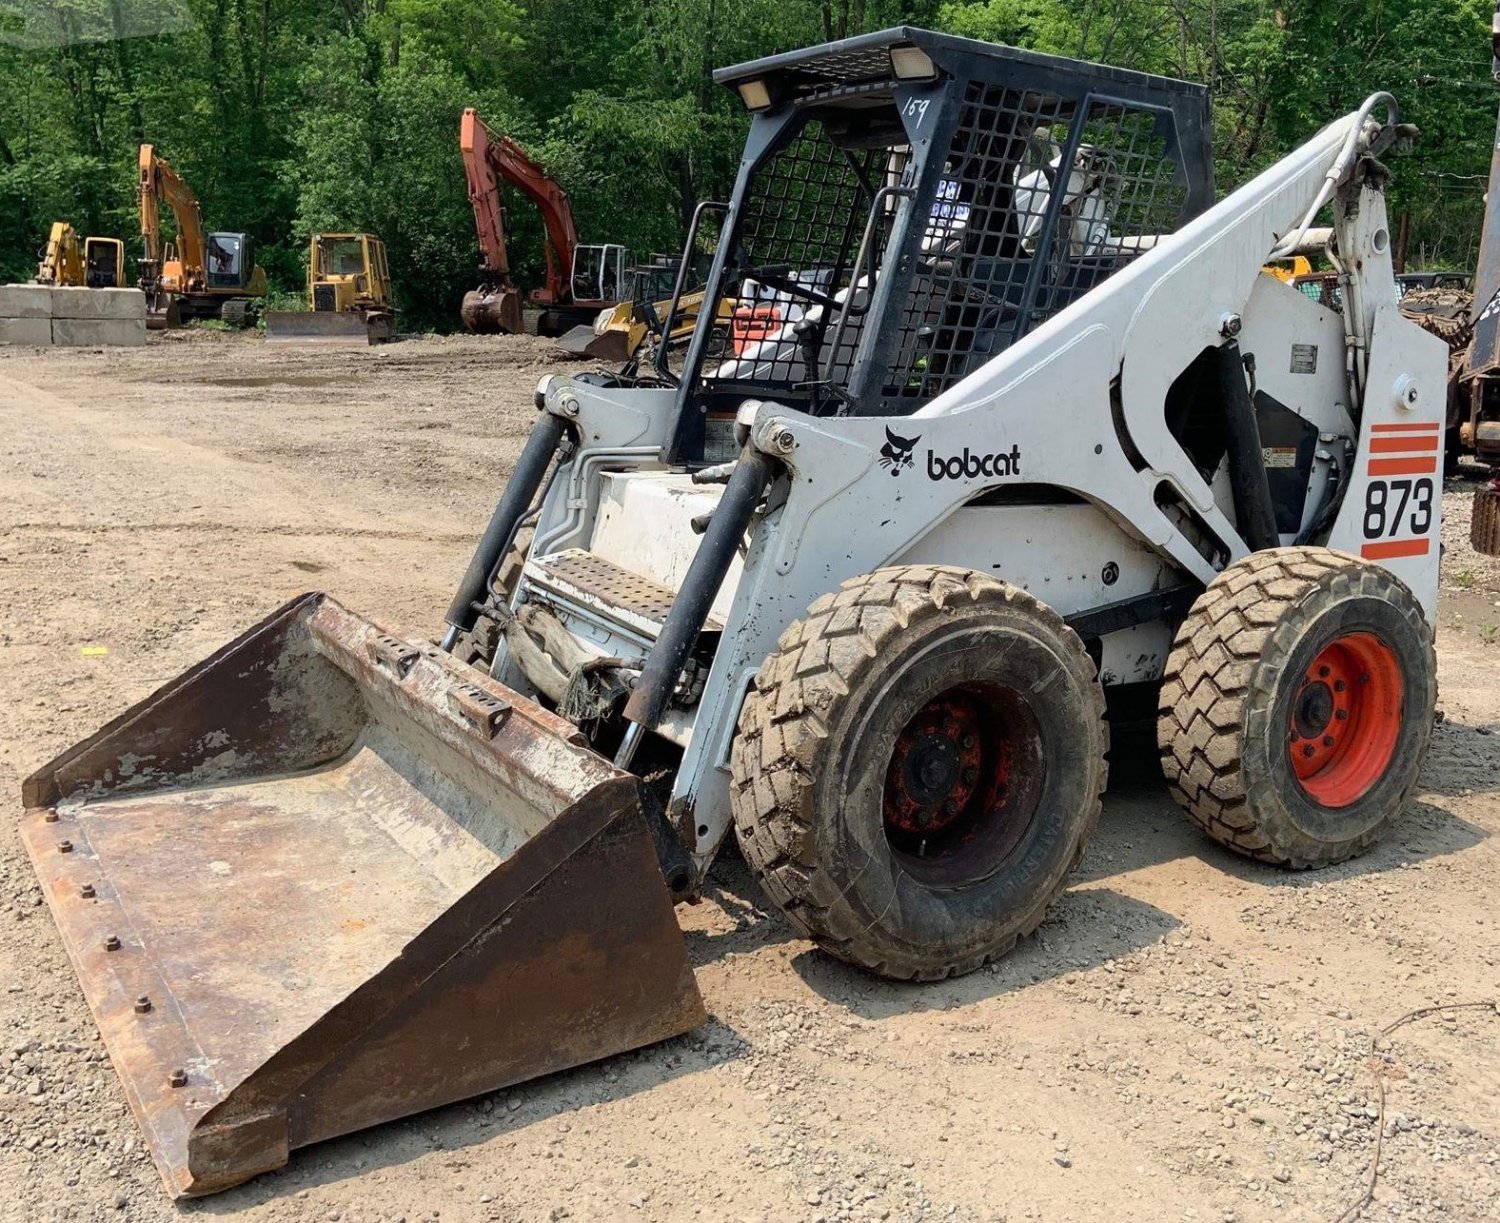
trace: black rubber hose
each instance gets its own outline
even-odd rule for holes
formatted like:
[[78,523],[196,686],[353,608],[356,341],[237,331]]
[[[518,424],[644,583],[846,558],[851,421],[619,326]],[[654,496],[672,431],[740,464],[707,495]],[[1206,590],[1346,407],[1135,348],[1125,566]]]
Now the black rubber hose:
[[751,518],[772,475],[773,459],[748,445],[743,450],[710,521],[657,640],[649,654],[636,687],[625,708],[626,719],[653,730],[662,717],[732,561],[744,539]]
[[515,468],[506,484],[445,617],[446,623],[459,632],[471,629],[476,618],[473,603],[483,602],[491,575],[512,541],[520,521],[529,511],[552,458],[558,448],[566,425],[562,417],[544,411],[534,426]]
[[1254,406],[1246,382],[1245,365],[1237,342],[1231,339],[1219,348],[1218,373],[1220,397],[1225,412],[1228,467],[1238,530],[1252,551],[1276,547],[1280,541]]

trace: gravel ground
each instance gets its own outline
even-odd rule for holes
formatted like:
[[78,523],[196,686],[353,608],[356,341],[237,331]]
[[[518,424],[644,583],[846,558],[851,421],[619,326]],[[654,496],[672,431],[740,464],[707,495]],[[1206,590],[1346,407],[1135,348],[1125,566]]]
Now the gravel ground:
[[[1037,935],[994,969],[938,986],[900,987],[863,976],[818,954],[774,916],[732,852],[717,865],[706,903],[678,911],[712,1020],[697,1032],[659,1046],[295,1153],[287,1169],[220,1196],[173,1208],[162,1192],[15,834],[0,835],[0,1218],[158,1220],[198,1214],[262,1220],[537,1220],[578,1219],[1335,1220],[1363,1191],[1378,1145],[1381,1169],[1367,1219],[1500,1219],[1500,954],[1496,950],[1500,815],[1500,565],[1467,549],[1468,477],[1449,482],[1439,650],[1443,715],[1419,796],[1383,845],[1355,863],[1298,876],[1249,865],[1202,839],[1174,809],[1152,767],[1121,751],[1102,823],[1073,886]],[[532,418],[531,386],[555,361],[536,340],[422,339],[367,352],[285,352],[240,335],[170,335],[132,352],[0,352],[0,785],[17,816],[20,778],[295,593],[313,585],[419,631],[432,631]],[[1413,1008],[1491,1002],[1427,1015],[1383,1033]]]

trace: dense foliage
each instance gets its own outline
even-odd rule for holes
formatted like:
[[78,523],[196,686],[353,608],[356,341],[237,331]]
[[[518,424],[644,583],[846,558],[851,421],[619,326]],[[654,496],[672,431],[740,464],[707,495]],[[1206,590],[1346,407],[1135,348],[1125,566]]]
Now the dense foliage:
[[[111,0],[44,0],[0,9],[0,280],[28,278],[49,221],[67,218],[84,233],[126,236],[136,252],[135,146],[151,140],[197,190],[210,228],[250,230],[276,287],[300,288],[305,235],[317,228],[370,228],[386,238],[407,323],[451,326],[478,259],[455,134],[466,104],[534,150],[571,192],[585,241],[624,241],[640,253],[678,248],[694,201],[729,189],[744,121],[736,99],[710,83],[713,66],[902,22],[1206,81],[1214,88],[1218,187],[1231,187],[1377,88],[1390,89],[1423,134],[1416,155],[1395,163],[1394,211],[1409,214],[1412,266],[1468,266],[1474,259],[1498,95],[1490,76],[1487,0],[881,0]],[[537,282],[540,224],[522,200],[510,207],[514,258],[524,284]]]

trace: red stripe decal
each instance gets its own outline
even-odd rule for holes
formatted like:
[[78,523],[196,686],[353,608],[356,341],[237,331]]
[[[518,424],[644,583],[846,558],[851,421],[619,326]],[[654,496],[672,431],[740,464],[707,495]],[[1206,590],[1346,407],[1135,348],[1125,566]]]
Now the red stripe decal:
[[1371,426],[1372,432],[1439,432],[1441,425],[1436,422],[1404,422],[1400,423],[1387,423],[1375,424]]
[[1415,539],[1369,543],[1362,546],[1361,553],[1362,558],[1376,560],[1412,556],[1425,556],[1432,550],[1430,538]]
[[1388,476],[1434,474],[1437,470],[1437,460],[1434,456],[1425,458],[1371,459],[1368,466],[1369,474],[1373,476]]
[[1373,437],[1370,444],[1371,453],[1409,453],[1434,451],[1438,450],[1439,438],[1435,435],[1409,435],[1407,436],[1395,436]]

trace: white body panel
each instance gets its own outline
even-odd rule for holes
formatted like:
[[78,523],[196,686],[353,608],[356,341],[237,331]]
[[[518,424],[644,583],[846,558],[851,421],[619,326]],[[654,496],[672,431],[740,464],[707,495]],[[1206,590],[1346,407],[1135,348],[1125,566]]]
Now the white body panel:
[[[1262,263],[1319,195],[1355,120],[1349,116],[1151,249],[909,418],[814,418],[768,401],[746,401],[739,419],[752,444],[773,449],[786,470],[714,608],[726,621],[701,698],[693,708],[673,711],[669,736],[686,743],[668,816],[691,821],[699,862],[706,864],[730,825],[726,762],[744,690],[781,633],[811,602],[849,577],[902,561],[942,561],[1004,576],[1067,613],[1167,587],[1206,582],[1249,548],[1236,529],[1225,473],[1201,473],[1166,423],[1167,391],[1198,356],[1238,329],[1242,352],[1257,354],[1257,388],[1315,426],[1329,455],[1314,468],[1302,528],[1315,521],[1330,470],[1356,445],[1355,465],[1328,542],[1379,562],[1407,581],[1430,617],[1435,605],[1439,499],[1417,488],[1428,464],[1439,470],[1447,354],[1444,344],[1399,316],[1382,195],[1354,189],[1334,212],[1339,255],[1353,273],[1347,317],[1335,316],[1261,273]],[[637,483],[606,472],[612,467],[658,472],[671,421],[671,392],[612,391],[576,386],[581,449],[544,504],[536,550],[594,546],[664,584],[680,581],[697,541],[687,522],[709,498],[666,479]],[[1173,625],[1151,622],[1100,642],[1106,683],[1159,678]],[[1037,486],[1074,504],[970,506],[980,496]],[[1316,347],[1313,367],[1292,345]],[[1101,577],[1111,563],[1119,572],[1112,584]]]

